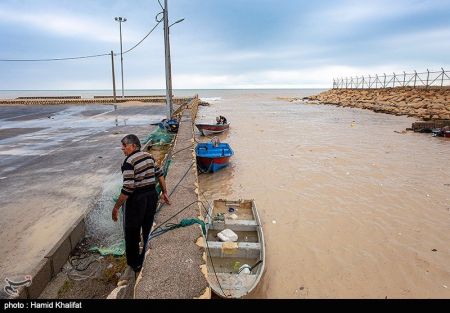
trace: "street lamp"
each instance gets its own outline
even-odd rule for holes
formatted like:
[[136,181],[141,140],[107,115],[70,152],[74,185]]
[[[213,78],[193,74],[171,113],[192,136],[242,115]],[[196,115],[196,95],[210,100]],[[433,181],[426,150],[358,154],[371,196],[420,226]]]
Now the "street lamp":
[[121,62],[121,70],[122,88],[122,98],[124,98],[124,84],[123,65],[123,57],[122,38],[122,23],[126,22],[128,20],[125,18],[119,17],[115,17],[115,21],[119,22],[120,36],[120,44]]
[[174,25],[183,21],[184,21],[184,17],[183,19],[178,20],[170,25],[169,27],[173,26]]

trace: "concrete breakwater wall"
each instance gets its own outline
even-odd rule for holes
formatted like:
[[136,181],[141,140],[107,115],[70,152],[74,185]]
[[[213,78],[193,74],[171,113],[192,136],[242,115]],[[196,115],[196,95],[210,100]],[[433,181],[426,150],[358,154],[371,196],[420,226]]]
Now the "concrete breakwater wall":
[[425,120],[446,120],[450,119],[450,88],[407,88],[373,89],[335,89],[329,90],[318,95],[312,96],[304,99],[314,102],[325,104],[331,104],[346,107],[368,109],[379,112],[397,115],[407,115],[411,117],[416,117]]
[[[122,103],[138,101],[138,102],[153,103],[166,103],[166,97],[142,96],[128,96],[124,98],[117,97],[115,102],[113,97],[100,96],[96,96],[93,98],[85,98],[65,97],[67,98],[59,97],[32,97],[12,99],[0,99],[0,105],[71,105],[96,104],[105,104]],[[192,98],[178,97],[173,98],[173,103],[181,105],[189,101]]]

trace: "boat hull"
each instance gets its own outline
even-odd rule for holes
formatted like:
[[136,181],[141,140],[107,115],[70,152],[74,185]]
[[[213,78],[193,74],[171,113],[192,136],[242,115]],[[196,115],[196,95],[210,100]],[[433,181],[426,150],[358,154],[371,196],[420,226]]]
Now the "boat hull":
[[229,164],[230,157],[213,158],[201,157],[197,157],[198,164],[202,171],[214,173],[228,166]]
[[[215,200],[207,215],[207,229],[205,251],[207,254],[207,279],[212,291],[218,296],[224,298],[241,298],[246,296],[252,292],[256,287],[261,279],[265,268],[265,244],[261,221],[254,200]],[[236,233],[238,240],[234,242],[223,242],[219,240],[219,233],[225,229],[231,230]]]
[[230,146],[226,143],[220,143],[216,145],[209,143],[199,143],[195,149],[197,159],[197,163],[199,167],[202,172],[209,172],[213,173],[219,170],[228,166],[231,157],[234,153]]
[[207,134],[217,134],[222,133],[225,131],[229,129],[229,124],[219,125],[221,124],[196,124],[197,129],[204,135]]

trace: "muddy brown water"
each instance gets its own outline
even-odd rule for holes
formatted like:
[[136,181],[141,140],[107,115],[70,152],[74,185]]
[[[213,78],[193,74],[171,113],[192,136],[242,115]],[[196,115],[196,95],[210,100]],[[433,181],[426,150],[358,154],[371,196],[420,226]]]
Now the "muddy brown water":
[[415,119],[376,113],[364,110],[285,102],[276,97],[305,96],[312,92],[235,92],[208,94],[211,106],[201,108],[197,121],[213,121],[218,114],[226,116],[231,123],[230,131],[220,136],[222,142],[229,142],[235,152],[229,167],[215,174],[199,175],[200,189],[209,201],[219,199],[254,198],[261,216],[266,243],[266,271],[258,287],[250,297],[265,298],[450,298],[450,139],[432,137],[428,134],[402,133]]

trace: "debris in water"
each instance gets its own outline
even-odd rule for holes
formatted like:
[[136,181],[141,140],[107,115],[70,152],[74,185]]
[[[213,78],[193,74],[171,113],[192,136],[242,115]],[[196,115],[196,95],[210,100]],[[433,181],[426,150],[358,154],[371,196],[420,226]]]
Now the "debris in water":
[[433,252],[437,252],[439,250],[435,249],[430,250]]

